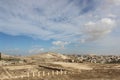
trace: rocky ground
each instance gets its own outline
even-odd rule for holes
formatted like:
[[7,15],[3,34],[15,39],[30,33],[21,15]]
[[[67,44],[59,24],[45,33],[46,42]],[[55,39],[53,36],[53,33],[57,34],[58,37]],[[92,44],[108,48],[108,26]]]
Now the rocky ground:
[[[26,57],[19,57],[15,58],[13,56],[11,60],[11,56],[7,56],[7,58],[2,59],[0,69],[0,79],[7,80],[120,80],[120,75],[119,77],[120,71],[120,64],[118,63],[107,63],[103,64],[99,63],[91,63],[87,62],[79,63],[66,61],[66,59],[70,59],[69,57],[64,55],[51,53],[46,53],[48,54],[37,55]],[[21,78],[21,75],[28,75],[29,72],[29,76]],[[40,72],[40,76],[38,76],[38,72]],[[17,78],[12,78],[10,77],[15,77],[18,76]],[[7,76],[8,78],[8,79],[6,78]],[[18,60],[17,62],[15,61]],[[54,71],[54,75],[53,73]],[[34,76],[33,74],[34,72]]]
[[[32,76],[32,72],[36,72],[41,71],[49,72],[53,71],[53,69],[49,69],[44,67],[41,67],[37,65],[31,65],[15,66],[4,66],[0,68],[0,75],[1,73],[0,77],[2,78],[3,77],[9,76],[9,74],[13,76],[25,75],[28,71],[31,72],[30,77],[28,78],[22,78],[12,79],[15,80],[39,80],[37,79],[42,80],[120,80],[120,75],[119,77],[120,71],[120,64],[115,64],[117,65],[111,64],[104,65],[96,64],[84,64],[74,63],[76,64],[72,63],[65,63],[59,62],[59,65],[56,65],[57,69],[59,67],[61,67],[67,70],[71,70],[69,71],[68,72],[71,72],[69,73],[64,75],[65,74],[61,75],[60,76],[60,72],[59,75],[54,75],[54,76],[50,73],[49,77],[46,72],[45,74],[47,75],[41,77],[37,77],[37,74],[36,77],[34,77]],[[5,70],[9,71],[8,72],[7,74]],[[57,62],[53,63],[53,65],[57,64],[55,63]],[[48,66],[48,67],[50,66],[51,67],[50,65],[51,63]],[[74,72],[74,73],[70,73],[72,72]],[[5,79],[8,80],[10,79]],[[54,65],[53,67],[55,67]],[[47,66],[46,64],[45,65]],[[62,66],[59,66],[60,65]],[[70,66],[71,65],[73,66]]]

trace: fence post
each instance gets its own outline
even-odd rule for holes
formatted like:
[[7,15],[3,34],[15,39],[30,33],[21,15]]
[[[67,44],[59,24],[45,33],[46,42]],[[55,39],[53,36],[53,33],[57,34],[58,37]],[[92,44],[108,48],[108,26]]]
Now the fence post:
[[53,77],[55,73],[54,72],[53,70],[52,73]]
[[45,76],[45,71],[43,71],[43,76]]
[[66,70],[65,72],[64,70],[64,74],[67,74]]
[[40,77],[40,72],[38,72],[38,77]]
[[63,72],[63,71],[61,70],[60,72],[62,76]]
[[30,74],[31,73],[27,72],[27,76],[29,79],[30,75]]
[[59,73],[57,70],[56,72],[57,76]]
[[35,77],[35,72],[33,72],[32,76]]
[[48,76],[50,75],[49,71],[48,74],[47,72]]

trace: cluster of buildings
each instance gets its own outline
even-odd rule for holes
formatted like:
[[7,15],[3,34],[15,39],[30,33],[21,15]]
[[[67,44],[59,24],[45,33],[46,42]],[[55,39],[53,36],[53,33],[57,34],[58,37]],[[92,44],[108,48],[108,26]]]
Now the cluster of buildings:
[[105,55],[107,56],[103,55],[71,55],[69,60],[66,60],[70,62],[81,63],[85,62],[96,63],[103,63],[101,64],[108,63],[120,63],[120,56],[110,55]]

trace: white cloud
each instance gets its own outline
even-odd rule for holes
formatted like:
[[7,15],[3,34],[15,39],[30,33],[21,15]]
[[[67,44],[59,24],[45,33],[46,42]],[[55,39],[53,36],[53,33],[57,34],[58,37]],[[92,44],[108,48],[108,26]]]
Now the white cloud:
[[86,35],[84,36],[87,36],[85,40],[86,41],[91,41],[99,39],[105,36],[111,32],[114,28],[116,23],[115,22],[115,21],[109,18],[102,18],[102,19],[96,22],[89,22],[85,24],[85,28],[84,32]]
[[[120,47],[118,41],[119,43],[119,39],[111,39],[115,37],[112,36],[120,34],[120,26],[119,28],[120,22],[120,0],[0,0],[0,32],[11,35],[16,36],[23,35],[31,37],[36,39],[49,40],[54,40],[52,49],[56,50],[56,49],[60,48],[62,49],[71,42],[76,43],[81,46],[80,40],[84,45],[86,41],[101,41],[102,44],[107,43],[103,45],[103,49],[106,45],[113,42],[111,41],[116,42],[116,47]],[[34,49],[29,50],[29,53],[36,53],[43,52],[45,48],[40,48],[43,46],[38,47],[36,46],[32,48]],[[104,38],[108,36],[111,35],[110,37],[102,41],[103,37]],[[73,50],[75,51],[79,50],[78,49],[78,47],[77,50]],[[99,42],[95,44],[99,44]],[[109,42],[110,43],[108,43],[105,42]],[[117,32],[114,31],[116,30]]]
[[120,0],[106,0],[112,4],[120,5]]
[[[113,23],[113,20],[108,18],[104,18],[109,14],[113,14],[117,17],[113,17],[115,18],[118,17],[120,12],[119,10],[119,6],[116,6],[116,4],[112,4],[107,1],[107,2],[104,0],[97,1],[93,0],[90,2],[87,0],[72,0],[74,1],[68,0],[34,0],[9,0],[1,0],[0,3],[0,32],[1,32],[15,36],[17,35],[21,35],[30,36],[30,37],[40,39],[47,40],[54,39],[52,40],[68,41],[75,42],[79,40],[82,40],[84,43],[84,39],[82,39],[85,35],[85,39],[91,37],[96,38],[94,37],[98,38],[101,36],[106,35],[111,32],[113,27],[111,26],[116,20]],[[84,29],[83,31],[85,23],[88,28],[85,32]],[[118,0],[114,0],[115,2],[120,1]],[[86,23],[89,21],[91,21],[90,23]],[[100,20],[98,20],[102,18],[104,19]],[[88,35],[86,37],[86,34],[90,34]]]
[[57,41],[53,41],[52,44],[61,48],[62,49],[64,49],[65,45],[67,45],[71,43],[69,42]]
[[108,25],[109,25],[113,26],[115,23],[115,21],[109,18],[103,18],[102,20],[101,18],[101,23]]
[[116,18],[117,16],[113,14],[109,13],[111,14],[108,14],[108,17],[112,18]]

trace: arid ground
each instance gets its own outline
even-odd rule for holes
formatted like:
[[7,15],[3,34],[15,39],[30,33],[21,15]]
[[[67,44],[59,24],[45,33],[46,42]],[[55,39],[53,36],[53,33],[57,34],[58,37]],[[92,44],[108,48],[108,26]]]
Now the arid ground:
[[[56,58],[55,58],[51,55],[45,54],[40,55],[43,57],[45,55],[45,57],[44,59],[42,58],[39,59],[39,58],[35,56],[29,57],[25,57],[24,59],[28,60],[28,62],[15,64],[3,65],[0,66],[0,79],[3,80],[120,80],[120,64],[113,64],[115,63],[109,64],[91,63],[74,63],[68,62],[57,60],[55,59],[57,58],[58,58],[58,55],[54,55],[56,56]],[[64,56],[62,56],[62,58],[67,58]],[[61,58],[60,55],[59,56],[59,58]],[[39,71],[39,75],[38,77],[38,73]],[[1,63],[3,61],[2,59]],[[26,75],[26,77],[23,76]],[[29,72],[29,76],[28,74]],[[21,77],[22,76],[24,77]],[[15,78],[12,78],[13,77]]]

